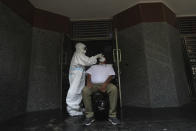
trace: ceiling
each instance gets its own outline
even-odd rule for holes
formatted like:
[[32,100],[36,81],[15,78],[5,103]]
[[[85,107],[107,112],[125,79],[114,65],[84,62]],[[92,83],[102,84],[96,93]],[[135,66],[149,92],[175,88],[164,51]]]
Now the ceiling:
[[51,12],[69,17],[71,20],[75,20],[96,19],[109,19],[116,14],[137,4],[140,3],[161,2],[168,6],[177,16],[196,16],[196,0],[28,0],[37,8],[42,9]]

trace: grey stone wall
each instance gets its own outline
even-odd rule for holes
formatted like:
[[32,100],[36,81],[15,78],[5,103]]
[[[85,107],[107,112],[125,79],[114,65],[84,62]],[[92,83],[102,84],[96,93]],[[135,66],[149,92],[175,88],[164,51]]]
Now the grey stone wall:
[[[144,23],[143,25],[142,23],[143,31],[143,37],[145,45],[145,51],[147,63],[148,76],[151,106],[152,107],[170,107],[177,106],[179,105],[178,100],[175,82],[175,73],[173,69],[172,62],[172,58],[170,54],[170,46],[169,33],[168,35],[169,30],[168,26],[170,26],[166,23]],[[179,43],[172,43],[175,44],[181,44]]]
[[32,29],[31,25],[27,23],[27,22],[17,15],[11,10],[6,6],[0,2],[0,121],[5,120],[6,120],[15,116],[17,116],[25,112],[26,108],[27,97],[28,83],[28,77],[30,60],[31,44],[32,33]]
[[59,65],[60,44],[62,43],[63,38],[63,34],[34,27],[33,26],[32,45],[31,65],[30,74],[29,87],[28,96],[27,111],[31,112],[32,111],[36,111],[43,110],[60,108],[60,100],[60,87],[58,84],[58,74],[60,70]]
[[190,101],[188,89],[188,81],[186,76],[185,67],[185,63],[183,57],[183,55],[182,50],[183,52],[182,44],[180,38],[180,34],[174,27],[170,26],[168,26],[169,30],[168,32],[169,36],[170,49],[170,53],[172,61],[172,66],[174,71],[175,77],[175,84],[177,88],[176,89],[178,93],[179,104],[182,105]]
[[121,49],[122,53],[122,62],[120,66],[121,66],[121,72],[122,93],[123,105],[130,106],[149,107],[150,105],[148,83],[147,66],[145,54],[144,41],[142,33],[142,27],[141,25],[137,25],[119,32],[118,34],[119,48]]
[[174,107],[179,106],[188,102],[189,101],[188,92],[188,86],[187,81],[185,75],[185,71],[183,62],[180,38],[178,31],[173,27],[163,22],[160,23],[157,22],[153,23],[142,23],[119,32],[119,44],[121,49],[124,55],[123,61],[121,65],[122,69],[122,90],[124,98],[123,99],[123,104],[129,106],[135,106],[155,108],[166,107]]

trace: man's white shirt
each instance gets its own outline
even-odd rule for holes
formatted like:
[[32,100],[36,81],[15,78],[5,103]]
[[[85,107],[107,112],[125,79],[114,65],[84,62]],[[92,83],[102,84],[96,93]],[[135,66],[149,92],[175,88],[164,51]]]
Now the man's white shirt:
[[113,68],[111,64],[101,64],[97,65],[94,65],[89,68],[86,72],[86,73],[91,75],[91,82],[94,84],[104,83],[107,79],[109,76],[114,75],[115,75],[114,69]]

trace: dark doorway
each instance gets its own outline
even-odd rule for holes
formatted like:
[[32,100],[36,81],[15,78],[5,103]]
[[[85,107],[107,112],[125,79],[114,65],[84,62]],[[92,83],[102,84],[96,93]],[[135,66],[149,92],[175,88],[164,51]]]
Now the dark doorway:
[[[69,76],[68,78],[69,72],[69,68],[72,56],[75,50],[75,45],[78,41],[73,41],[68,37],[66,36],[64,40],[63,46],[62,61],[62,88],[62,93],[61,91],[62,97],[61,95],[62,101],[62,111],[64,115],[67,115],[66,108],[66,97],[69,87]],[[107,60],[107,64],[113,64],[114,69],[115,69],[115,65],[113,63],[113,57],[114,41],[112,40],[93,40],[89,41],[80,41],[80,42],[84,43],[87,47],[87,51],[86,55],[88,56],[92,56],[97,54],[100,53],[104,54]],[[115,85],[119,85],[117,83],[117,75],[116,78],[112,81]],[[117,73],[116,70],[115,72]]]
[[[107,60],[107,64],[113,64],[114,69],[117,75],[116,65],[117,64],[113,62],[113,58],[115,54],[114,50],[116,47],[113,35],[112,20],[97,20],[95,21],[73,21],[72,24],[72,34],[71,39],[65,39],[63,50],[63,57],[62,59],[66,61],[64,63],[63,61],[62,74],[62,109],[65,114],[66,112],[66,98],[67,92],[69,88],[69,78],[68,80],[70,62],[74,51],[75,51],[75,45],[77,42],[81,42],[85,44],[87,47],[87,51],[86,55],[90,57],[95,55],[101,53],[105,56]],[[118,77],[116,74],[116,78],[111,82],[118,86]],[[69,45],[66,45],[68,41]]]

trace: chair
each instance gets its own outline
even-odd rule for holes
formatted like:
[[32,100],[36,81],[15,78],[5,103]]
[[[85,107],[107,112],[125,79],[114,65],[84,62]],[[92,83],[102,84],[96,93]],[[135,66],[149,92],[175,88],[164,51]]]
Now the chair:
[[109,97],[107,93],[103,93],[99,91],[92,94],[92,102],[93,110],[95,115],[94,115],[96,119],[107,119],[108,114],[109,110]]

